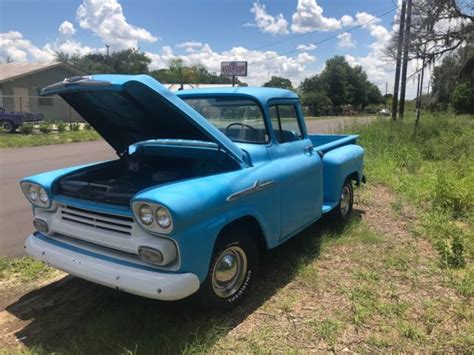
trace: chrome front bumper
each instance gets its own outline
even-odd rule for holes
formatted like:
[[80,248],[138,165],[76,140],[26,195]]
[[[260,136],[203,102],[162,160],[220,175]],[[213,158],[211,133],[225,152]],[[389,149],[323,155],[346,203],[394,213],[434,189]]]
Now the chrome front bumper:
[[78,277],[106,286],[145,297],[162,300],[175,300],[184,298],[196,292],[200,286],[199,278],[193,273],[174,274],[156,271],[153,267],[149,267],[93,252],[57,240],[37,232],[27,237],[25,248],[27,254],[56,268]]

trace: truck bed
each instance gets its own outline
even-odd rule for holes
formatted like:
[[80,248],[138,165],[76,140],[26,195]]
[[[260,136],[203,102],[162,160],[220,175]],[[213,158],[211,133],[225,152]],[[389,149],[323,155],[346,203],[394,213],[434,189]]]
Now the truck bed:
[[358,135],[346,135],[324,134],[318,134],[314,135],[308,135],[313,144],[316,150],[325,153],[338,147],[350,144],[355,144],[358,137]]

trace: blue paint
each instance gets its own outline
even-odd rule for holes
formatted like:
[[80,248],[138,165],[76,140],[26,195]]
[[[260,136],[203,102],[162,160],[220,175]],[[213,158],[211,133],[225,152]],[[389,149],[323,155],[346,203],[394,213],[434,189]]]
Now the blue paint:
[[[171,238],[178,244],[180,255],[180,269],[176,272],[193,272],[203,282],[207,275],[215,242],[223,228],[230,223],[243,217],[252,217],[260,226],[268,249],[276,247],[315,221],[338,205],[343,183],[350,176],[359,182],[363,175],[363,149],[356,144],[357,135],[308,135],[297,94],[291,91],[269,88],[223,88],[187,90],[174,94],[148,76],[94,75],[93,80],[109,81],[111,85],[99,87],[73,85],[46,90],[47,95],[57,93],[65,97],[89,91],[116,92],[127,92],[138,106],[150,108],[152,104],[156,106],[156,114],[153,118],[168,126],[171,137],[164,137],[156,130],[149,134],[137,126],[138,139],[127,133],[125,137],[128,153],[132,154],[143,147],[151,146],[170,157],[195,156],[218,151],[231,157],[239,163],[235,171],[177,181],[144,189],[134,196],[130,202],[147,202],[163,205],[171,212],[173,219],[173,230],[167,237]],[[269,144],[234,143],[180,98],[216,97],[214,96],[238,96],[254,100],[261,107],[269,136]],[[54,182],[72,171],[87,168],[82,166],[37,175],[26,179],[44,186],[54,201],[96,211],[133,217],[132,208],[81,200],[69,197],[54,195]],[[269,107],[274,104],[293,105],[301,128],[301,139],[280,144],[276,139],[269,114]],[[116,141],[121,133],[115,131],[132,117],[108,114],[104,119],[111,125],[102,132],[110,143],[121,149],[123,142]],[[183,136],[178,124],[159,116],[159,110],[164,104],[171,106],[176,117],[184,114],[191,137]],[[233,201],[227,201],[228,196],[250,188],[258,182],[271,182],[268,188],[257,190]],[[148,124],[149,116],[138,116],[138,124]],[[93,121],[100,127],[101,122]]]

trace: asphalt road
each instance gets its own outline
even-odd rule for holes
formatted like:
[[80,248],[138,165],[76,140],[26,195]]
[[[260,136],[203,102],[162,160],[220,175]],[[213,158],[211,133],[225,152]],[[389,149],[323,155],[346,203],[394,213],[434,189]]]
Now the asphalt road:
[[[92,162],[115,158],[115,152],[103,141],[95,142],[75,143],[38,147],[11,149],[0,149],[0,256],[19,256],[23,254],[23,244],[25,237],[33,231],[31,209],[30,205],[25,198],[19,186],[19,180],[24,177],[46,171]],[[307,122],[308,131],[312,133],[331,133],[343,125],[355,121],[368,123],[374,118],[363,117],[359,118],[339,118],[319,120],[312,120]]]

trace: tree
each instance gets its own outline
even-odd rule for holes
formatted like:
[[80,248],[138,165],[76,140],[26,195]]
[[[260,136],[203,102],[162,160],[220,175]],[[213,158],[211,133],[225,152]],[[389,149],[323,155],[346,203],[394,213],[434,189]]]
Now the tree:
[[301,100],[303,105],[308,107],[310,111],[310,115],[317,116],[325,116],[329,115],[333,113],[333,103],[324,91],[317,92],[307,92],[301,96]]
[[456,86],[452,94],[451,103],[454,109],[457,114],[461,114],[465,113],[472,114],[474,113],[474,89],[466,83],[461,83]]
[[365,72],[360,66],[351,67],[343,56],[336,56],[326,61],[325,69],[318,75],[304,79],[299,88],[307,104],[314,107],[318,111],[323,110],[314,102],[317,100],[323,100],[322,107],[331,106],[331,111],[338,113],[342,112],[344,106],[350,105],[354,108],[362,110],[369,104],[379,104],[384,102],[383,96],[377,86],[369,81]]
[[292,84],[290,80],[286,78],[276,76],[272,76],[270,80],[262,85],[264,86],[262,87],[269,87],[280,88],[284,89],[293,90],[293,88]]
[[91,74],[109,73],[114,74],[144,74],[148,73],[148,66],[151,62],[151,59],[137,49],[132,48],[114,52],[112,52],[109,56],[99,53],[89,54],[84,56],[74,55],[69,55],[63,52],[56,52],[56,61],[63,62],[69,64],[86,73]]
[[[473,3],[466,0],[413,0],[410,32],[409,59],[423,59],[426,65],[432,64],[445,53],[452,52],[471,42],[474,31],[474,18],[471,14],[473,13],[474,7]],[[398,31],[394,31],[392,38],[384,52],[391,58],[396,58],[396,54],[398,43]]]

